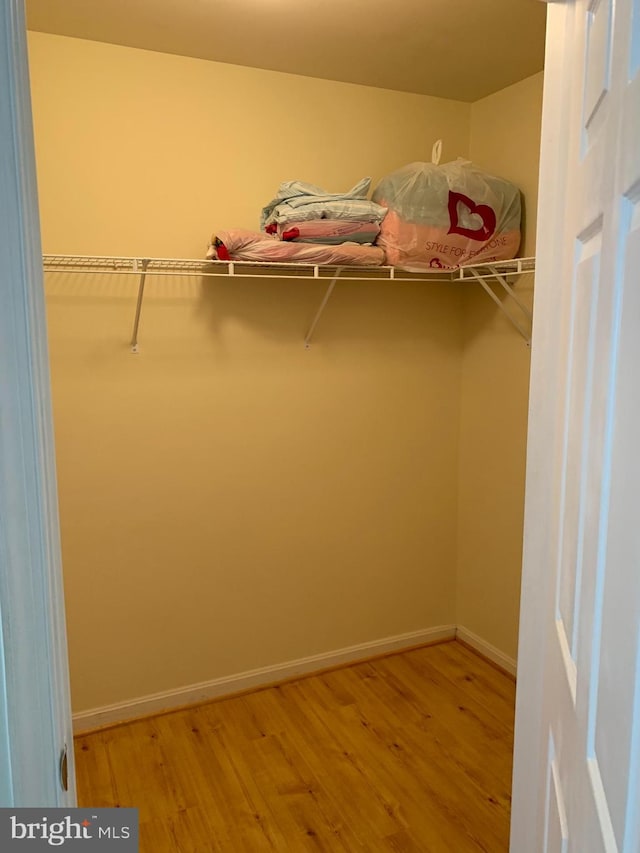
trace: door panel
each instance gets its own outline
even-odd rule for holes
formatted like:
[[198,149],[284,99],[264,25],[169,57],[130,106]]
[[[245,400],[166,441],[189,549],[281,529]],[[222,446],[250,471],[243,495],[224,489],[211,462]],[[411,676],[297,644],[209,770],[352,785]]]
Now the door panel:
[[568,845],[568,832],[565,807],[559,780],[559,773],[552,740],[550,740],[549,749],[549,760],[546,813],[547,812],[545,837],[546,841],[546,849],[551,853],[566,853]]
[[640,68],[640,35],[639,28],[640,18],[640,0],[634,0],[632,16],[632,41],[630,53],[630,65],[629,74],[630,80],[634,78]]
[[566,636],[560,640],[570,653],[571,665],[575,667],[582,581],[583,542],[588,494],[587,490],[588,472],[585,461],[589,451],[590,424],[595,333],[598,304],[598,284],[600,267],[601,223],[600,218],[578,242],[578,265],[573,290],[571,328],[571,348],[575,355],[568,378],[569,396],[569,410],[565,433],[564,511],[562,515],[562,552],[560,557],[557,614],[559,631],[563,631]]
[[623,227],[622,236],[626,249],[621,274],[622,301],[613,439],[608,541],[604,571],[599,671],[594,739],[595,754],[599,757],[604,789],[608,799],[618,846],[623,844],[631,758],[631,747],[640,719],[634,716],[638,674],[637,609],[640,603],[640,540],[638,536],[638,484],[640,480],[640,456],[630,451],[637,443],[640,432],[640,397],[638,393],[640,349],[637,342],[640,328],[640,291],[638,287],[638,271],[640,267],[640,234],[636,223],[638,206],[624,203],[628,230]]
[[585,124],[587,130],[592,123],[599,107],[609,89],[610,78],[611,42],[613,4],[612,0],[592,0],[588,13],[587,26],[586,80],[584,106]]
[[[538,221],[538,267],[532,359],[532,397],[525,528],[525,552],[516,734],[512,844],[513,853],[565,850],[569,853],[640,853],[640,516],[640,281],[640,0],[571,0],[550,4],[544,115],[553,116],[556,126],[548,127],[542,151],[541,204]],[[554,180],[564,191],[543,193],[546,180]],[[528,814],[524,802],[532,788],[534,772],[536,792]],[[535,703],[536,712],[522,712],[524,701]],[[544,447],[549,455],[545,467],[539,464]],[[559,159],[555,146],[566,150],[566,160]],[[543,592],[532,592],[537,581]]]

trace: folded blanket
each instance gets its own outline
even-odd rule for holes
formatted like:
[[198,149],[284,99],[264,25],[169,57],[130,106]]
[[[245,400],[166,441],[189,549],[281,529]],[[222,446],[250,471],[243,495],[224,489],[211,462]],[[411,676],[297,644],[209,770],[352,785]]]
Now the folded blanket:
[[365,244],[373,244],[381,230],[376,222],[365,222],[342,220],[323,219],[317,220],[291,222],[285,225],[270,225],[267,230],[272,228],[281,240],[334,245],[350,242]]
[[261,215],[261,229],[265,230],[271,223],[284,224],[293,221],[304,221],[326,219],[346,219],[352,221],[364,221],[380,223],[386,213],[386,208],[367,200],[366,196],[370,188],[371,178],[364,178],[350,190],[345,193],[331,194],[316,186],[299,181],[286,182],[281,184],[276,196],[263,209]]
[[218,231],[213,237],[207,253],[207,259],[260,261],[272,263],[289,262],[332,265],[381,266],[385,261],[384,251],[374,246],[366,246],[354,243],[344,243],[334,246],[281,241],[278,237],[240,229],[233,229],[224,231]]

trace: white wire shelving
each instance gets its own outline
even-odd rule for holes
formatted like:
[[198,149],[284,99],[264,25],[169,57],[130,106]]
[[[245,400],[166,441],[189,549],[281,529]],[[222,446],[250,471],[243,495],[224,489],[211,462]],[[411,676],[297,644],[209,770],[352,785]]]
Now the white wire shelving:
[[[535,273],[535,258],[522,258],[506,261],[468,265],[452,270],[435,269],[431,271],[414,272],[390,266],[367,267],[238,261],[66,255],[43,255],[44,270],[49,273],[102,274],[130,275],[138,277],[138,292],[131,341],[132,352],[137,353],[139,349],[138,337],[146,283],[149,276],[193,276],[209,278],[241,278],[319,280],[327,281],[327,287],[304,340],[305,347],[309,348],[314,333],[338,281],[451,282],[477,282],[506,316],[526,342],[530,345],[532,312],[516,292],[511,282],[516,277]],[[503,288],[510,300],[502,300],[489,283],[494,281]]]

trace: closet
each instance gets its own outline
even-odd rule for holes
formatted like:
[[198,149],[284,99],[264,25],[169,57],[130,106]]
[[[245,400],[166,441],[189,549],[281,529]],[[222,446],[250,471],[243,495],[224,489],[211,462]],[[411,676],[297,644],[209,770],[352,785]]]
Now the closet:
[[[368,174],[376,180],[407,162],[429,159],[433,140],[443,139],[443,161],[462,156],[520,186],[526,212],[521,258],[534,256],[542,71],[472,102],[305,77],[41,32],[30,32],[29,45],[46,284],[73,707],[79,730],[353,659],[458,634],[507,669],[515,669],[522,534],[530,325],[533,261],[434,278],[378,272],[362,278],[311,267],[295,278],[289,271],[206,265],[203,259],[211,233],[221,227],[256,228],[261,207],[284,180],[299,178],[338,192]],[[507,284],[526,308],[505,316]]]

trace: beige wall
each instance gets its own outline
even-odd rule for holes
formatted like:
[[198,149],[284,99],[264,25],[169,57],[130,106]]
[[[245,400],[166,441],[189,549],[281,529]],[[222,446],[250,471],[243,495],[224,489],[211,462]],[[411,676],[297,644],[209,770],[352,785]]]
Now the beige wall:
[[[530,351],[522,339],[479,287],[469,285],[463,301],[463,342],[459,482],[458,570],[457,622],[510,656],[516,657],[521,564],[523,506]],[[480,167],[514,181],[523,191],[525,210],[525,239],[520,255],[534,255],[542,85],[542,72],[472,104],[470,156]],[[530,276],[520,280],[518,290],[530,304],[533,284]]]
[[272,72],[38,33],[29,33],[44,244],[44,252],[68,252],[70,243],[85,253],[138,254],[166,257],[201,257],[212,229],[224,227],[258,228],[260,208],[274,196],[280,181],[299,177],[333,191],[344,191],[366,174],[376,179],[411,160],[430,158],[432,144],[439,135],[445,140],[443,157],[450,159],[468,153],[469,105],[460,102]]
[[[135,281],[122,277],[49,275],[47,285],[63,546],[74,710],[78,711],[409,631],[455,622],[457,467],[461,341],[460,292],[446,285],[340,284],[309,352],[302,347],[303,335],[322,293],[321,283],[222,281],[170,277],[150,282],[141,330],[141,354],[133,357],[126,346],[135,304]],[[30,51],[43,238],[45,252],[201,257],[214,227],[257,226],[259,210],[282,180],[301,177],[333,190],[346,189],[366,173],[376,177],[411,160],[428,158],[433,139],[444,137],[446,158],[468,154],[469,105],[32,33]]]

